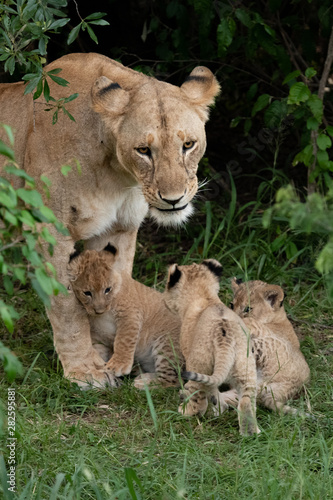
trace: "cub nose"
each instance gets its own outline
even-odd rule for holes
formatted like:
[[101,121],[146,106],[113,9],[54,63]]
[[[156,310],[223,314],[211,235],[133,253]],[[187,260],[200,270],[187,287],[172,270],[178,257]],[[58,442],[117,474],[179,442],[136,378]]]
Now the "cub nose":
[[184,196],[186,192],[186,190],[185,190],[183,195],[182,195],[179,197],[173,199],[164,197],[161,193],[162,192],[158,191],[158,194],[161,200],[173,206],[174,207],[179,203]]

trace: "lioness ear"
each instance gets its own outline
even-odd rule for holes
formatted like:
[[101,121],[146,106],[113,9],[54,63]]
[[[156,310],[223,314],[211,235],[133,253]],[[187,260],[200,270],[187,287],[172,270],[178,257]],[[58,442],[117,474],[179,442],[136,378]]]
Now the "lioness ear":
[[99,113],[103,113],[107,112],[117,114],[121,114],[129,101],[129,92],[122,89],[118,83],[112,81],[104,76],[100,76],[95,82],[91,90],[93,107],[94,110]]
[[182,84],[181,89],[193,102],[193,104],[198,105],[204,112],[204,119],[208,120],[208,106],[214,103],[214,98],[220,93],[220,85],[211,71],[207,67],[199,66],[194,69],[184,83]]
[[110,243],[109,242],[103,250],[104,251],[105,251],[109,252],[115,256],[117,253],[117,248],[115,247]]
[[168,280],[167,285],[167,289],[170,289],[175,286],[180,279],[182,274],[180,270],[177,265],[178,264],[173,264],[169,269]]
[[221,264],[217,261],[213,259],[207,259],[202,262],[202,264],[206,266],[218,279],[222,276],[223,268]]

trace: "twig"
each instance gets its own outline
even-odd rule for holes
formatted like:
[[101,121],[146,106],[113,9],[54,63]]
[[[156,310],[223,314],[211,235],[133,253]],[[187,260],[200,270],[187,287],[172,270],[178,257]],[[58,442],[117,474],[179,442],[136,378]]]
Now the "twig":
[[23,240],[22,236],[15,239],[15,240],[10,243],[8,243],[8,244],[1,247],[0,248],[0,252],[1,252],[16,245],[18,243]]

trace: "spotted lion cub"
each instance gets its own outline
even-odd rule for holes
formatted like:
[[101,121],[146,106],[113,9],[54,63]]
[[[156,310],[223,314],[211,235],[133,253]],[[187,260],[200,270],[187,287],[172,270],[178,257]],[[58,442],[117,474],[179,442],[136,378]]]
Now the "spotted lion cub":
[[162,294],[136,281],[128,273],[116,270],[117,251],[115,247],[109,244],[101,251],[87,250],[80,254],[73,253],[67,267],[72,289],[77,298],[88,313],[90,321],[93,346],[106,361],[106,368],[113,376],[117,377],[131,373],[134,361],[139,363],[144,372],[134,379],[135,388],[143,389],[145,383],[152,385],[156,382],[164,387],[173,386],[179,386],[178,377],[176,372],[177,358],[180,352],[179,343],[180,320],[169,311],[164,302]]
[[218,386],[224,382],[228,382],[239,393],[238,414],[241,435],[246,435],[260,432],[256,422],[256,371],[255,360],[251,353],[251,341],[246,327],[242,320],[230,309],[221,302],[218,296],[220,278],[222,267],[216,260],[205,260],[200,264],[194,264],[187,266],[179,266],[175,264],[169,268],[167,285],[164,294],[166,303],[169,309],[180,316],[182,323],[180,337],[181,350],[186,362],[186,372],[182,373],[182,377],[189,380],[181,393],[182,400],[188,399],[179,406],[179,412],[185,415],[205,414],[209,400],[218,398]]
[[284,298],[284,293],[281,287],[276,285],[271,285],[261,281],[251,281],[243,283],[235,278],[231,281],[234,294],[232,308],[243,320],[250,332],[258,371],[258,390],[257,401],[272,410],[296,414],[297,411],[284,403],[298,394],[304,383],[308,382],[310,375],[310,371],[306,361],[299,347],[299,341],[291,324],[287,317],[283,304]]

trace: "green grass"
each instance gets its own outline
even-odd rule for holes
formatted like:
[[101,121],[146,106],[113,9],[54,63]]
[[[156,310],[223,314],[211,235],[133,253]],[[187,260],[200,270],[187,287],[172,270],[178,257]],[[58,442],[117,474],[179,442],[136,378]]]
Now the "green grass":
[[[16,414],[17,444],[16,448],[17,494],[12,498],[41,499],[116,499],[171,500],[179,498],[190,499],[333,499],[333,406],[332,402],[333,344],[332,304],[328,299],[324,282],[312,266],[321,243],[302,234],[289,235],[282,221],[277,221],[266,231],[261,224],[261,207],[254,203],[238,209],[234,192],[228,209],[213,203],[203,204],[189,227],[174,232],[157,229],[148,222],[142,229],[139,238],[134,273],[135,277],[148,285],[163,289],[167,266],[173,262],[190,263],[206,257],[218,259],[225,267],[221,285],[221,298],[228,304],[231,300],[229,280],[233,275],[249,279],[260,279],[282,285],[287,293],[286,308],[300,337],[302,349],[310,366],[312,379],[306,390],[292,405],[312,412],[314,419],[277,415],[259,407],[257,412],[261,435],[248,438],[240,437],[236,411],[230,410],[218,418],[209,413],[202,418],[183,419],[177,412],[179,391],[172,389],[151,391],[150,395],[134,389],[130,378],[121,387],[113,390],[95,390],[83,392],[63,378],[61,367],[54,352],[51,329],[42,306],[30,289],[23,290],[13,299],[21,315],[12,338],[2,329],[4,342],[14,350],[24,364],[24,374],[10,385],[16,388],[17,409]],[[1,374],[2,413],[6,409],[8,380]],[[6,420],[4,420],[1,442],[6,463],[8,457]],[[0,474],[5,481],[3,465],[0,461]]]

